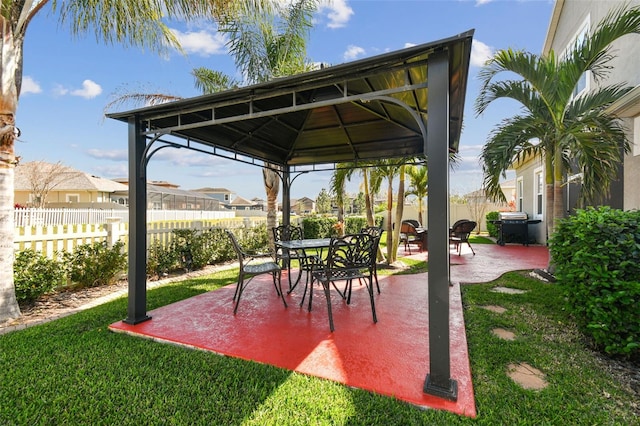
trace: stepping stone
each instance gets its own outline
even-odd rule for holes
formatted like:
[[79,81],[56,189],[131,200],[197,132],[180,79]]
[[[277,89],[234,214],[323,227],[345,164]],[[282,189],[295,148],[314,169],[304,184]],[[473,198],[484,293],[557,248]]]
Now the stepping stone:
[[505,287],[497,286],[499,287],[494,287],[491,291],[499,293],[510,294],[523,294],[528,292],[527,290],[523,290]]
[[523,388],[533,390],[541,390],[548,386],[544,373],[526,363],[521,363],[517,364],[508,364],[507,371],[508,376]]
[[494,305],[488,305],[484,306],[481,306],[481,308],[500,314],[506,312],[506,308],[500,306]]
[[515,334],[512,332],[501,328],[497,328],[492,330],[492,333],[498,337],[504,340],[512,341],[515,340]]

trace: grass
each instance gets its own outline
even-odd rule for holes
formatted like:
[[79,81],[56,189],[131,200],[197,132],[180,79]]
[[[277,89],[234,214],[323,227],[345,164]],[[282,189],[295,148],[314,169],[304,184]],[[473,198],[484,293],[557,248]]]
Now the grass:
[[[559,288],[511,272],[493,283],[463,286],[463,298],[478,417],[471,419],[440,411],[419,409],[399,401],[328,381],[261,364],[160,343],[108,331],[108,325],[123,318],[127,308],[124,298],[48,323],[0,336],[0,425],[72,424],[111,425],[145,424],[212,425],[327,425],[522,424],[639,424],[628,402],[633,399],[599,365],[564,312]],[[238,270],[227,270],[208,277],[187,280],[148,291],[149,310],[217,288],[234,281]],[[540,392],[519,389],[504,373],[507,363],[523,361],[544,371],[551,386]],[[495,326],[515,331],[518,338],[511,342],[502,341],[490,333]],[[498,285],[530,290],[524,295],[508,295],[490,292],[491,288]],[[507,307],[505,314],[496,314],[481,307],[489,304]]]

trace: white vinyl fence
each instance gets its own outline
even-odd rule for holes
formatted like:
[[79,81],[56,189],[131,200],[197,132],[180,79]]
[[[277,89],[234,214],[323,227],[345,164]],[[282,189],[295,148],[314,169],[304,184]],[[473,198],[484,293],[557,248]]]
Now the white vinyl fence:
[[[100,225],[106,223],[108,219],[117,218],[124,223],[128,222],[129,214],[128,209],[77,209],[55,208],[48,209],[28,208],[19,208],[14,211],[15,227],[64,225]],[[236,217],[236,211],[214,211],[192,210],[147,210],[147,222],[185,220],[201,220],[228,219]]]
[[[117,218],[109,218],[102,224],[80,224],[18,227],[15,232],[14,247],[16,251],[30,249],[40,252],[53,259],[59,253],[63,251],[72,251],[79,245],[92,243],[106,240],[110,246],[121,239],[128,246],[128,223],[123,223]],[[266,217],[213,219],[209,220],[154,222],[147,224],[147,248],[159,240],[165,245],[174,237],[173,229],[189,229],[202,230],[216,227],[230,229],[244,227],[254,227],[266,223]]]

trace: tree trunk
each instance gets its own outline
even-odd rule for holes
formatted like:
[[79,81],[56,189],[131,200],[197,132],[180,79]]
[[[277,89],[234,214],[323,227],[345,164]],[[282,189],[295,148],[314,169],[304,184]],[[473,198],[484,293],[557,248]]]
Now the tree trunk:
[[268,167],[273,167],[273,165],[265,164],[266,168],[263,168],[263,178],[267,200],[267,232],[270,250],[275,250],[274,239],[273,233],[270,231],[277,226],[277,199],[279,191],[279,186],[280,180],[278,175],[275,171]]
[[365,210],[367,222],[368,226],[375,226],[372,204],[372,194],[370,194],[369,183],[369,174],[367,168],[365,167],[362,172],[363,174],[364,185],[365,201]]
[[401,165],[399,171],[399,186],[397,198],[396,213],[395,218],[395,222],[399,224],[393,231],[393,237],[392,258],[390,262],[391,264],[397,260],[397,254],[399,243],[399,239],[402,220],[403,214],[404,204],[405,188],[405,165]]
[[[386,240],[387,250],[387,264],[391,264],[393,261],[393,225],[392,216],[393,194],[393,176],[388,176],[387,202],[387,236]],[[400,225],[398,223],[398,228]]]
[[18,102],[18,86],[21,82],[21,78],[16,78],[17,70],[21,68],[22,56],[22,43],[14,39],[9,23],[4,18],[0,16],[0,42],[2,67],[0,71],[0,203],[0,323],[21,316],[20,310],[17,302],[13,277],[14,247],[14,178],[16,159],[14,149],[14,143],[16,136],[15,116]]

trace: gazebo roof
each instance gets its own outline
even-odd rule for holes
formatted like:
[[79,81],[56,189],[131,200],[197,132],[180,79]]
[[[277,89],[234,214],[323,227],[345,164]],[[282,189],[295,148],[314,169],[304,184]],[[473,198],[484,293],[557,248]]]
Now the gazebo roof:
[[127,122],[134,119],[143,124],[143,132],[147,137],[177,147],[185,147],[262,166],[267,163],[291,167],[292,171],[319,167],[314,165],[342,162],[359,162],[383,158],[401,158],[425,155],[424,130],[420,128],[427,122],[429,93],[427,77],[429,57],[436,52],[447,51],[449,59],[449,149],[457,152],[461,130],[473,30],[453,37],[319,70],[241,88],[129,111],[107,114],[111,118]]

